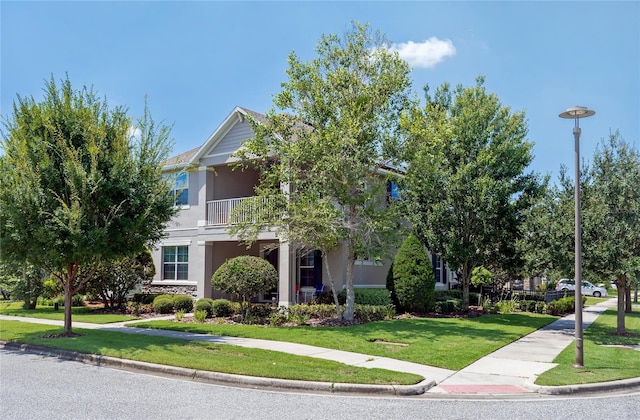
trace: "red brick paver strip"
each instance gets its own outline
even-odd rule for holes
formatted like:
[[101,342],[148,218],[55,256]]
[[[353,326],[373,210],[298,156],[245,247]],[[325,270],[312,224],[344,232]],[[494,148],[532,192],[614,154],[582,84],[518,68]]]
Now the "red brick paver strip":
[[513,385],[488,385],[440,385],[439,388],[449,393],[467,394],[502,393],[525,393],[530,391]]

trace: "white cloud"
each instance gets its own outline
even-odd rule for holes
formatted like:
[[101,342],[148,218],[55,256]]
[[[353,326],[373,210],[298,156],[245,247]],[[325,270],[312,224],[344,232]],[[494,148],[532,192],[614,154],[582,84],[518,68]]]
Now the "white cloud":
[[456,49],[451,40],[447,39],[441,40],[435,37],[431,37],[423,42],[419,43],[411,41],[404,43],[392,44],[389,49],[391,51],[397,51],[401,57],[409,63],[409,65],[415,68],[431,68],[442,61],[447,57],[455,55]]

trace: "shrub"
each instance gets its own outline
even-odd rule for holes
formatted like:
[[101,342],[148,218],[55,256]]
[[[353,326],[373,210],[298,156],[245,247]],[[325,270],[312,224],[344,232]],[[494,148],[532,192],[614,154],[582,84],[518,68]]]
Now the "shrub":
[[[446,300],[451,298],[456,299],[462,299],[463,295],[462,290],[456,289],[452,289],[448,290],[435,290],[434,293],[434,299],[437,300]],[[471,296],[470,299],[471,301]]]
[[293,305],[288,308],[290,317],[305,318],[328,318],[335,317],[336,313],[335,305],[327,304],[318,304],[312,305],[301,304],[297,305]]
[[[356,288],[354,290],[355,304],[363,305],[382,306],[392,305],[391,293],[388,289],[374,288]],[[341,305],[346,304],[346,290],[343,290],[338,293],[338,300]],[[326,302],[324,299],[319,299],[318,303],[334,304],[333,298],[330,290],[331,300]]]
[[167,314],[172,312],[174,308],[173,300],[167,297],[163,297],[159,296],[154,301],[153,306],[154,312],[161,314]]
[[395,290],[393,275],[393,262],[392,262],[388,271],[386,279],[386,288],[390,293],[390,297],[392,302],[395,307],[399,307],[399,304]]
[[274,309],[278,308],[270,304],[251,304],[250,309],[250,314],[256,318],[262,320],[266,320],[271,317],[274,313]]
[[128,302],[125,309],[127,314],[131,314],[135,316],[142,314],[150,313],[154,312],[153,306],[151,303],[145,304],[134,302]]
[[173,300],[174,308],[179,311],[181,310],[185,312],[191,312],[194,307],[194,303],[193,298],[189,295],[183,294],[173,295]]
[[434,305],[435,279],[431,262],[422,244],[414,234],[411,234],[404,242],[398,251],[393,263],[393,279],[394,287],[399,304],[403,309],[413,311],[428,311],[432,309]]
[[[550,302],[547,306],[546,310],[547,314],[556,315],[560,315],[575,312],[575,296],[569,296],[564,298],[563,298]],[[586,297],[582,296],[583,306],[586,301]]]
[[72,296],[72,302],[71,300],[72,307],[80,307],[85,306],[85,303],[84,296],[80,294],[77,294]]
[[462,300],[453,298],[453,299],[442,300],[435,302],[434,311],[439,314],[449,314],[460,311],[462,308]]
[[249,315],[249,307],[248,302],[251,298],[268,291],[277,287],[278,274],[275,268],[267,260],[253,256],[240,256],[228,260],[219,267],[212,277],[211,281],[214,288],[228,293],[242,301],[242,312],[243,318]]
[[152,303],[155,304],[156,300],[163,299],[168,299],[172,301],[173,301],[173,299],[174,295],[170,294],[158,294],[160,295],[156,295],[153,300]]
[[392,304],[391,293],[386,289],[363,288],[354,290],[355,296],[355,304],[363,305],[378,306],[386,306]]
[[356,304],[354,307],[354,320],[361,322],[372,322],[387,319],[389,312],[391,306],[392,310],[392,305],[385,306],[383,305],[360,305]]
[[207,313],[206,311],[202,311],[196,310],[194,314],[194,316],[197,322],[201,323],[205,322],[204,321],[207,317]]
[[211,312],[212,316],[217,317],[228,317],[233,315],[235,311],[234,312],[233,304],[229,300],[223,299],[217,299],[212,301],[211,306]]
[[158,296],[161,296],[158,294],[140,293],[136,293],[135,295],[134,293],[132,300],[137,303],[144,304],[152,304],[154,299]]
[[[330,288],[324,290],[316,297],[312,303],[319,304],[325,304],[330,305],[335,304],[333,296],[333,293]],[[338,293],[338,300],[339,304],[344,305],[346,302],[346,292],[347,291],[343,290]]]
[[195,310],[198,311],[198,310],[202,311],[202,310],[206,311],[209,317],[213,316],[212,315],[212,304],[213,300],[209,298],[201,298],[196,302],[195,306]]
[[176,312],[175,316],[177,321],[182,321],[185,315],[185,311],[184,310],[180,310]]

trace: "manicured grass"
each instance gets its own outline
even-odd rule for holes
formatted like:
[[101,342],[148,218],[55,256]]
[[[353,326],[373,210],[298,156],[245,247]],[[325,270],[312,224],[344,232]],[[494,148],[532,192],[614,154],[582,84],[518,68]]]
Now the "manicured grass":
[[82,336],[70,338],[43,338],[43,335],[60,334],[64,331],[58,327],[14,321],[3,320],[0,324],[0,339],[40,345],[84,353],[101,355],[193,369],[261,377],[328,382],[371,384],[391,384],[408,385],[420,382],[423,378],[418,375],[396,372],[380,369],[371,369],[354,367],[331,361],[287,354],[279,352],[158,337],[93,330],[73,329]]
[[481,317],[469,319],[459,318],[418,318],[389,320],[348,327],[280,327],[228,324],[193,324],[168,321],[153,321],[136,324],[136,327],[177,330],[227,336],[254,338],[298,343],[397,359],[450,369],[458,370],[505,345],[546,325],[558,318],[552,316],[527,313],[511,313],[502,315],[485,315]]
[[586,300],[585,306],[593,306],[599,303],[607,301],[607,300],[611,299],[611,296],[609,296],[601,298],[597,298],[589,296],[588,296]]
[[[26,310],[22,308],[22,302],[15,302],[11,303],[0,303],[0,314],[5,315],[27,317],[56,320],[64,320],[64,308],[60,307],[59,311],[55,311],[53,307],[43,306],[38,306],[33,310]],[[84,307],[72,307],[72,321],[85,322],[99,324],[104,324],[134,320],[138,318],[132,316],[116,314],[105,314],[95,313],[96,308]]]
[[561,352],[554,361],[558,366],[542,375],[537,379],[536,384],[550,386],[592,383],[623,379],[635,377],[640,377],[640,351],[625,348],[607,347],[614,345],[640,345],[640,313],[626,314],[625,321],[627,336],[616,336],[616,310],[613,308],[608,310],[597,318],[595,322],[584,331],[583,351],[584,355],[584,369],[576,369],[572,367],[575,360],[575,346],[571,345]]

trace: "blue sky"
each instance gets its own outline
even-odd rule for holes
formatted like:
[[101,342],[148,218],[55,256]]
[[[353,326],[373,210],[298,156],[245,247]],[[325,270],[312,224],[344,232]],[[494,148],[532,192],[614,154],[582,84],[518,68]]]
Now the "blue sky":
[[141,116],[146,94],[153,117],[173,126],[175,154],[200,146],[237,105],[263,113],[272,107],[272,98],[286,79],[287,57],[293,51],[304,60],[316,58],[315,47],[322,34],[342,34],[354,19],[384,33],[412,66],[413,90],[421,97],[426,83],[434,88],[444,82],[472,86],[477,75],[486,75],[486,88],[514,110],[526,110],[529,130],[528,139],[535,143],[532,170],[557,176],[561,163],[573,171],[573,121],[560,119],[557,114],[577,104],[595,109],[596,115],[582,121],[581,153],[588,160],[599,142],[618,128],[625,139],[640,146],[640,1],[509,2],[505,1],[445,2],[263,2],[178,2],[146,1],[42,2],[1,0],[0,113],[7,118],[17,94],[41,98],[44,82],[53,74],[59,81],[67,72],[74,86],[91,85],[113,105],[127,105],[133,117]]

